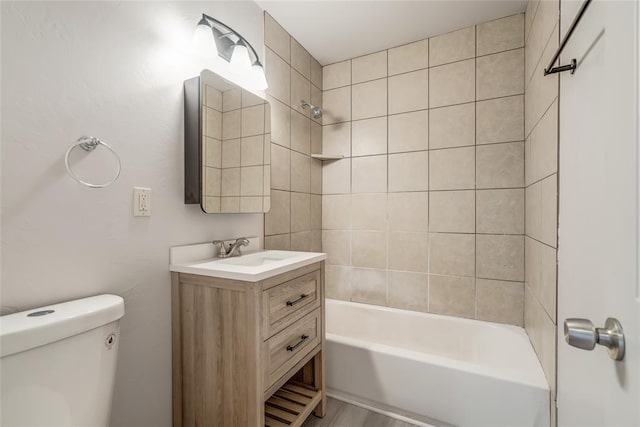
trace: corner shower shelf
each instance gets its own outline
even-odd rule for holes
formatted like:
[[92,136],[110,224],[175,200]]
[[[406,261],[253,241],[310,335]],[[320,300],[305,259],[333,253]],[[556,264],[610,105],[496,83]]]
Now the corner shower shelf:
[[303,384],[293,381],[289,381],[273,394],[265,403],[265,427],[297,427],[302,425],[321,400],[321,392]]
[[333,154],[311,154],[311,157],[317,159],[325,161],[326,160],[336,160],[343,159],[345,155]]

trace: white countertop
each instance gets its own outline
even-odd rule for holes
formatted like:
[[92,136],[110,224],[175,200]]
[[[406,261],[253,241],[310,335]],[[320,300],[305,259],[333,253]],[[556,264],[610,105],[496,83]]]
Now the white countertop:
[[213,277],[243,281],[256,282],[308,265],[325,260],[328,256],[324,253],[271,250],[256,250],[245,253],[241,256],[221,259],[213,257],[213,244],[199,244],[171,248],[170,257],[170,271]]

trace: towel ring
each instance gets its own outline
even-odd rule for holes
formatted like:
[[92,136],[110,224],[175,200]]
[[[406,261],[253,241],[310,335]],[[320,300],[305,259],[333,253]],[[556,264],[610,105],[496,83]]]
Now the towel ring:
[[[118,155],[113,148],[106,143],[97,138],[88,136],[83,136],[77,140],[77,142],[68,148],[65,155],[65,167],[70,176],[79,183],[91,188],[103,188],[109,186],[117,180],[121,171],[121,161]],[[70,166],[69,161],[70,155],[74,148],[79,147],[88,152],[92,151],[99,145],[101,145],[108,149],[115,157],[117,162],[117,169],[115,174],[108,182],[100,184],[94,184],[80,179],[74,172]]]

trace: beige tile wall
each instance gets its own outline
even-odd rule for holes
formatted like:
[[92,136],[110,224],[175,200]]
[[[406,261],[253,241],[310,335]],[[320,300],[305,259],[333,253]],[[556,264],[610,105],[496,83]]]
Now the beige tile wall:
[[540,360],[552,390],[552,399],[555,399],[556,377],[556,297],[557,285],[556,268],[557,238],[558,116],[559,74],[543,76],[543,72],[559,44],[559,0],[529,0],[525,16],[525,154],[526,215],[525,234],[525,327]]
[[269,15],[265,12],[265,70],[269,86],[267,93],[271,109],[271,172],[271,209],[265,216],[265,247],[269,249],[287,249],[309,251],[321,251],[322,195],[322,166],[320,161],[309,157],[313,153],[320,153],[322,149],[322,138],[321,121],[310,118],[309,110],[300,108],[300,101],[304,100],[314,105],[322,106],[322,66]]
[[323,67],[324,122],[322,128],[324,154],[343,154],[345,159],[322,164],[322,248],[329,255],[326,271],[328,297],[519,325],[524,323],[525,238],[524,105],[524,14],[520,14]]

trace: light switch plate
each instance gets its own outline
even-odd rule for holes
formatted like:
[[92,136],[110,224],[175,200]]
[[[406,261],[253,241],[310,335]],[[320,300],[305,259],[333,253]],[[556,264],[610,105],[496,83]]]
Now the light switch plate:
[[133,217],[147,217],[151,216],[151,188],[138,187],[134,187],[133,196]]

